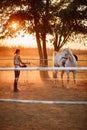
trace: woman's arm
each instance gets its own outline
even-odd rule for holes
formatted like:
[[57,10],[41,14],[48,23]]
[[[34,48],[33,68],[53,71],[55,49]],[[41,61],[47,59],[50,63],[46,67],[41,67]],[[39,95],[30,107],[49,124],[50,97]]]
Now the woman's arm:
[[26,63],[22,61],[20,55],[18,58],[21,64],[25,65]]

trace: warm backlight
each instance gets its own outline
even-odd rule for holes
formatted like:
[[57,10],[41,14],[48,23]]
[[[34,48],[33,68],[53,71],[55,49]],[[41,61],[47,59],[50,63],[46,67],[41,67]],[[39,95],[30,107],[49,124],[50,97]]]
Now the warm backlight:
[[11,27],[14,29],[18,28],[17,27],[17,23],[12,23]]
[[22,31],[21,30],[18,34],[17,33],[15,38],[10,38],[6,39],[3,41],[3,45],[10,46],[16,46],[29,47],[37,47],[36,40],[34,36],[32,35],[27,34]]

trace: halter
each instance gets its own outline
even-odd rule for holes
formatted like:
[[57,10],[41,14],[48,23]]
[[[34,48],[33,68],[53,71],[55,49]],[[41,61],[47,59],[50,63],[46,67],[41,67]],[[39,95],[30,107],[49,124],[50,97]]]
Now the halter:
[[62,57],[62,59],[67,59],[65,60],[69,59],[66,57]]

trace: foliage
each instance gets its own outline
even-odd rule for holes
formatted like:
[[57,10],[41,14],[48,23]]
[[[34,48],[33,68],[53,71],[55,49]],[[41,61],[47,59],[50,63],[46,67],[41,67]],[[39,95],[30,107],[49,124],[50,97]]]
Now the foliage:
[[65,43],[66,45],[67,40],[69,40],[70,36],[72,36],[75,32],[75,34],[79,34],[80,33],[85,35],[87,32],[87,21],[86,23],[87,19],[87,2],[86,2],[87,0],[82,0],[84,1],[79,0],[75,0],[71,1],[67,0],[66,2],[66,0],[62,0],[59,4],[58,2],[54,8],[53,12],[53,16],[54,20],[53,18],[54,27],[53,25],[54,31],[54,39],[55,39],[53,43],[54,45],[54,50],[58,51]]
[[84,1],[78,0],[72,0],[74,1],[70,3],[67,7],[68,8],[62,9],[59,13],[60,18],[61,16],[62,21],[67,23],[70,27],[71,29],[72,27],[72,31],[78,33],[85,33],[83,34],[87,33],[87,29],[85,25],[87,18],[87,2],[86,4],[87,0],[82,0]]

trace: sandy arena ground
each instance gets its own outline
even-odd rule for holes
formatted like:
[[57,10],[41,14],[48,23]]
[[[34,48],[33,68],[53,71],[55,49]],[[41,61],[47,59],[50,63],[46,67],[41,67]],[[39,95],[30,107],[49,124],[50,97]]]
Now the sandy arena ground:
[[[0,130],[87,130],[87,105],[63,105],[35,104],[14,103],[1,102],[0,103]],[[37,74],[36,72],[29,72],[29,78],[27,81],[25,77],[25,79],[20,77],[18,87],[20,90],[20,92],[16,93],[13,92],[13,79],[11,75],[8,76],[3,79],[3,77],[1,77],[0,82],[0,99],[21,99],[36,100],[40,100],[59,101],[87,101],[87,80],[78,80],[77,87],[79,88],[75,89],[74,86],[73,81],[70,82],[70,88],[68,89],[65,87],[67,86],[63,87],[61,85],[61,80],[57,82],[57,86],[55,86],[52,78],[47,78],[45,75],[45,78],[40,78]],[[32,73],[31,77],[30,73]]]

